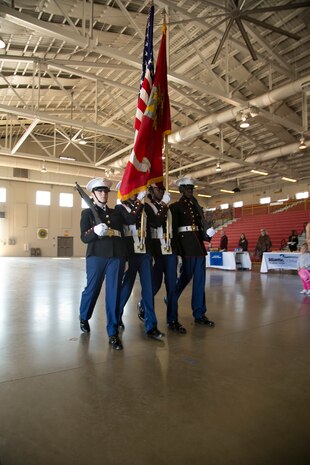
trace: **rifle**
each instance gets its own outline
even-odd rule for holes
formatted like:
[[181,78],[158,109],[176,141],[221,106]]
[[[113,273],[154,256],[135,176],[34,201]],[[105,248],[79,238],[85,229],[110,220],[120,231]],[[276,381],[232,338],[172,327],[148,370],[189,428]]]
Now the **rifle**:
[[146,221],[145,212],[143,209],[141,213],[140,228],[140,232],[139,236],[140,236],[139,252],[145,252],[145,226],[146,228],[145,221]]
[[102,220],[101,220],[93,202],[89,196],[87,194],[77,182],[75,182],[76,188],[81,197],[85,202],[91,210],[93,214],[96,224],[96,225],[102,223]]
[[[171,238],[170,229],[171,225],[170,222],[172,221],[171,216],[171,214],[169,217],[169,208],[168,206],[168,211],[166,225],[166,233],[165,244],[162,248],[162,253],[165,254],[170,254],[171,252]],[[164,139],[165,143],[165,148],[164,146],[165,152],[165,187],[168,193],[169,191],[169,178],[168,157],[168,135],[166,134]]]

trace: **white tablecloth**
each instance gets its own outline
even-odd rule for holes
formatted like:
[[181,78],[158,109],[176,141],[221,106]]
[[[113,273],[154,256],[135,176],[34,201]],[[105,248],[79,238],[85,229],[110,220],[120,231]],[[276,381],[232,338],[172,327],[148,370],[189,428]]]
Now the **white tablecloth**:
[[223,266],[215,265],[210,265],[210,252],[206,257],[206,268],[216,268],[228,270],[245,269],[251,269],[252,265],[249,253],[247,252],[222,252],[223,262]]
[[295,252],[291,253],[271,252],[267,252],[263,254],[260,271],[262,273],[267,273],[269,269],[288,270],[297,270],[297,261],[300,254]]

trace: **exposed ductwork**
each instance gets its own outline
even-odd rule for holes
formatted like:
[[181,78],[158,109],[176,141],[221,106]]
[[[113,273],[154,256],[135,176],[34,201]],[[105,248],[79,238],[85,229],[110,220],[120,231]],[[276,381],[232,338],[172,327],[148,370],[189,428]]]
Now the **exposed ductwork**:
[[[298,151],[299,143],[293,143],[291,144],[275,148],[266,152],[260,153],[250,156],[246,159],[246,163],[252,164],[259,163],[280,157],[285,156]],[[215,174],[215,166],[204,169],[201,169],[190,173],[192,177],[196,177],[199,178]],[[237,162],[229,162],[227,163],[221,164],[221,172],[230,170],[235,169],[238,164]],[[310,141],[306,142],[307,147],[310,147]]]
[[93,168],[88,166],[84,166],[80,165],[75,162],[70,164],[66,163],[52,162],[44,160],[44,164],[42,159],[31,159],[19,157],[14,157],[10,156],[0,155],[0,163],[1,167],[7,167],[25,169],[37,171],[41,171],[43,164],[46,169],[46,172],[67,175],[77,177],[85,177],[89,178],[94,177],[101,177],[105,175],[105,170],[101,168]]
[[248,101],[246,106],[240,107],[235,107],[217,114],[212,114],[205,117],[195,123],[169,135],[168,140],[169,144],[174,144],[197,137],[202,133],[217,128],[222,124],[235,119],[238,113],[243,109],[253,106],[260,108],[263,108],[287,98],[303,90],[303,88],[310,84],[310,75],[307,75],[299,79]]

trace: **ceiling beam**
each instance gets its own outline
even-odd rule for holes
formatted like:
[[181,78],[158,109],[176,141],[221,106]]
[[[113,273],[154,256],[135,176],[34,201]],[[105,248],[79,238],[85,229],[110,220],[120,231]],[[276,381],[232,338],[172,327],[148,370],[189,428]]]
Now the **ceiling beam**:
[[11,154],[13,155],[17,152],[20,147],[28,137],[39,122],[38,118],[37,120],[36,118],[28,127],[24,133],[17,142],[13,148],[12,147]]
[[[137,69],[141,70],[141,64],[140,60],[135,60],[126,53],[112,47],[107,47],[102,45],[98,45],[95,41],[88,38],[83,38],[81,35],[73,33],[66,28],[47,22],[42,21],[5,6],[1,6],[0,15],[9,21],[35,31],[40,35],[52,37],[72,44],[85,50],[91,51],[114,59],[130,65]],[[208,95],[214,96],[231,105],[241,105],[241,102],[226,95],[211,87],[190,79],[185,79],[183,75],[179,75],[169,70],[167,79],[187,87],[192,90],[196,89]]]
[[25,109],[13,107],[6,105],[0,104],[0,111],[7,114],[11,114],[25,118],[33,120],[37,119],[42,122],[53,124],[58,124],[78,129],[87,130],[91,132],[95,132],[99,134],[111,137],[128,140],[132,140],[132,133],[115,130],[111,128],[104,128],[100,126],[93,123],[82,123],[75,120],[61,118],[58,116],[53,116],[48,113],[40,111],[33,111],[29,109]]

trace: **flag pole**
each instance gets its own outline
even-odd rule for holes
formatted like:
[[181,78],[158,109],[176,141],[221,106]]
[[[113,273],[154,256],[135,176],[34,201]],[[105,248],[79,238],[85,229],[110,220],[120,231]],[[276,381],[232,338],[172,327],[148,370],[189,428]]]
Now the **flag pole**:
[[[168,192],[169,186],[169,182],[168,163],[168,136],[166,133],[164,136],[164,147],[165,167],[165,187]],[[163,31],[166,31],[166,37],[168,34],[167,35],[166,16],[166,11],[164,8],[162,11],[163,23],[162,27]],[[167,69],[168,67],[168,58],[167,60]]]
[[[164,145],[165,167],[165,187],[167,192],[169,192],[169,175],[168,168],[169,164],[168,153],[168,136],[166,133],[164,136]],[[169,215],[167,215],[166,228],[166,246],[167,252],[169,252],[171,247],[170,220]],[[163,17],[163,30],[165,27],[167,36],[168,36],[166,22],[166,12],[164,8],[162,13]],[[167,73],[168,71],[169,64],[169,59],[167,59]],[[167,57],[169,57],[169,53],[168,52]]]
[[[169,183],[168,162],[168,136],[169,135],[165,134],[164,138],[164,142],[165,152],[164,150],[165,156],[165,183],[166,191],[169,192]],[[167,215],[166,226],[166,248],[167,252],[170,252],[171,244],[171,239],[170,228],[171,228],[169,215]]]
[[[141,214],[140,223],[140,227],[138,231],[138,235],[140,239],[140,243],[139,247],[141,252],[145,251],[145,232],[146,220],[146,216],[144,208],[143,207]],[[153,63],[153,38],[152,41],[152,48],[150,52],[149,59],[151,58]],[[152,7],[154,8],[154,1],[150,0],[149,3],[150,12]],[[138,128],[136,126],[135,138],[135,140],[138,132]],[[153,19],[152,22],[152,29],[151,34],[153,37]],[[144,198],[141,203],[145,204]],[[141,81],[141,88],[143,83]],[[153,78],[152,76],[152,80],[153,82]],[[154,16],[154,11],[153,14]]]
[[167,133],[164,137],[164,148],[165,166],[165,187],[168,192],[169,189],[169,181],[168,162],[168,137]]

